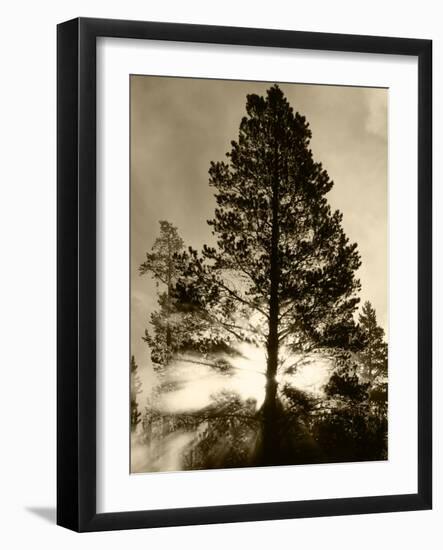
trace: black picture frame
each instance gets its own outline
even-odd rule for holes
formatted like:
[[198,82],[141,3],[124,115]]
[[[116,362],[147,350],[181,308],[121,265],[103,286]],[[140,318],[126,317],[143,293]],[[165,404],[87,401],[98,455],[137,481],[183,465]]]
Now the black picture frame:
[[[57,182],[58,188],[57,239],[57,348],[57,524],[78,532],[295,518],[431,509],[432,504],[432,254],[431,215],[432,183],[432,44],[431,40],[333,34],[149,22],[79,18],[57,25],[57,59]],[[272,47],[414,56],[418,59],[418,359],[418,490],[416,494],[250,504],[159,510],[146,510],[111,513],[96,513],[96,260],[96,41],[97,37],[106,37]]]

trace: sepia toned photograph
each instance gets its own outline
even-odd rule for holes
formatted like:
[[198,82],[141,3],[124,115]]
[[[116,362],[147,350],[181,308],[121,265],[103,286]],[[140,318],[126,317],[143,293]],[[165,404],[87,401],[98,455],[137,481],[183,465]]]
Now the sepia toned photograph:
[[388,460],[388,89],[314,84],[264,82],[130,75],[130,353],[127,367],[130,373],[130,472],[137,473],[374,461]]

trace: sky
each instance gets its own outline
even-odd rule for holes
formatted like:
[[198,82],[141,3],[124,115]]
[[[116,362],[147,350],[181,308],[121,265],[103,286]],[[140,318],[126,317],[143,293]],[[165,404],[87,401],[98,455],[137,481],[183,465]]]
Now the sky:
[[[215,202],[212,189],[208,185],[208,172],[210,161],[224,160],[232,139],[237,139],[240,120],[245,113],[246,95],[250,93],[264,94],[273,83],[143,76],[133,75],[131,81],[131,351],[145,376],[150,369],[149,349],[142,339],[150,314],[156,307],[156,287],[149,275],[139,276],[138,269],[159,233],[159,220],[166,220],[175,225],[186,244],[198,249],[205,243],[211,242],[210,228],[205,221],[213,217]],[[350,240],[358,244],[362,265],[357,274],[362,284],[361,301],[370,300],[376,310],[379,323],[387,332],[388,318],[388,276],[387,267],[388,239],[387,198],[388,194],[387,167],[388,158],[387,129],[388,89],[278,83],[292,107],[307,118],[312,131],[311,146],[315,160],[321,162],[335,184],[327,197],[333,209],[339,209],[343,214],[343,227]]]

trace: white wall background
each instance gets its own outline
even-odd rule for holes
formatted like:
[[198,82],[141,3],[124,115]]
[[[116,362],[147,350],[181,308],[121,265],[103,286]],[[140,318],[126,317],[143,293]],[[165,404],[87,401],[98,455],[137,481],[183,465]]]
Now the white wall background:
[[270,2],[231,0],[216,2],[168,0],[146,3],[129,0],[70,0],[60,3],[41,0],[9,2],[2,8],[0,110],[1,170],[0,229],[0,367],[0,424],[1,428],[0,477],[0,544],[7,549],[24,548],[31,545],[50,549],[105,546],[109,549],[141,545],[152,549],[179,546],[193,549],[249,546],[257,549],[282,546],[338,549],[439,548],[442,540],[443,489],[438,465],[442,463],[441,396],[443,378],[437,369],[441,360],[442,294],[436,284],[434,289],[435,447],[435,504],[434,511],[242,524],[77,535],[55,526],[55,252],[55,147],[56,101],[55,72],[56,54],[55,27],[57,23],[80,15],[84,16],[294,29],[301,30],[430,38],[434,40],[434,142],[435,282],[442,278],[442,259],[440,243],[443,226],[437,215],[443,206],[442,188],[443,162],[438,153],[443,149],[443,51],[442,8],[432,0],[393,2],[374,0],[359,2],[343,0],[315,0],[299,3],[281,0]]

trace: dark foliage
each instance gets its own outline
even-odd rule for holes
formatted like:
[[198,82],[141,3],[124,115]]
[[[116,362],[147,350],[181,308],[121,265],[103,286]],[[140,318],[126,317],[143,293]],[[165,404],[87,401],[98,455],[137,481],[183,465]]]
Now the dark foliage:
[[326,399],[319,413],[312,423],[312,430],[315,438],[321,447],[325,457],[329,461],[348,461],[379,460],[387,458],[387,396],[378,388],[372,388],[370,383],[361,382],[357,374],[358,366],[347,359],[347,364],[340,364],[340,370],[333,373],[325,388]]
[[138,376],[138,367],[135,361],[135,357],[133,355],[131,358],[130,372],[131,378],[131,429],[135,430],[141,419],[141,414],[138,408],[137,397],[141,390],[141,382]]
[[370,302],[366,301],[359,316],[359,323],[364,343],[358,355],[360,366],[360,372],[363,378],[372,384],[377,383],[383,383],[384,379],[387,375],[388,363],[388,354],[387,345],[384,339],[384,330],[377,324],[376,313]]

